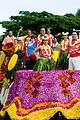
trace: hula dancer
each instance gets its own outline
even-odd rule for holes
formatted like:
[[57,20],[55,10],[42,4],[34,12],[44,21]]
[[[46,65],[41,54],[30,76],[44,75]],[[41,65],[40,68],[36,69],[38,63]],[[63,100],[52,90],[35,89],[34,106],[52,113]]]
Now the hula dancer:
[[52,35],[50,29],[48,27],[47,32],[48,39],[48,43],[52,48],[53,46],[54,36]]
[[59,63],[60,61],[59,66],[60,64],[60,69],[68,69],[68,53],[67,49],[69,41],[68,38],[68,32],[64,33],[65,32],[62,33],[64,38],[61,43],[61,47],[60,58]]
[[53,52],[53,59],[56,63],[55,62],[57,68],[57,66],[58,61],[60,52],[61,47],[60,49],[60,44],[58,42],[56,38],[54,39]]
[[36,48],[35,52],[38,51],[39,51],[38,61],[36,63],[34,67],[34,70],[49,70],[54,68],[53,63],[54,65],[54,61],[52,59],[52,49],[48,44],[48,37],[46,35],[42,37],[42,44],[37,48]]
[[41,45],[42,41],[42,37],[46,35],[46,33],[45,28],[41,28],[40,31],[40,35],[39,33],[38,37],[36,41],[37,47],[39,47]]
[[63,31],[62,35],[63,33],[64,40],[62,40],[61,45],[61,49],[64,51],[68,50],[67,49],[69,40],[68,39],[68,32],[64,33]]

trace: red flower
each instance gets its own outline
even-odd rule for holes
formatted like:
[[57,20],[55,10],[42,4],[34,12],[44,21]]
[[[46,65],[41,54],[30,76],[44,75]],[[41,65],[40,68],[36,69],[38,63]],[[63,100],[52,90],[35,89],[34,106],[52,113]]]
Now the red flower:
[[32,93],[34,99],[35,98],[38,96],[39,91],[35,89]]
[[36,60],[36,58],[35,54],[32,54],[28,57],[32,60]]
[[27,62],[28,61],[28,57],[24,57],[24,62]]
[[4,78],[4,74],[0,73],[0,80],[3,80]]

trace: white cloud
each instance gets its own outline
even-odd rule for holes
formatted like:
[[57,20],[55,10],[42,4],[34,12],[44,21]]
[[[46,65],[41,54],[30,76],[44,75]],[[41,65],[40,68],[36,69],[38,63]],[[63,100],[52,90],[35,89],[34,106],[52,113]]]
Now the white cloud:
[[63,15],[67,13],[71,13],[75,14],[78,8],[80,8],[80,0],[68,0],[70,1],[66,0],[2,0],[0,3],[0,21],[9,20],[9,17],[14,15],[18,15],[19,11],[32,11],[30,12],[35,11],[39,11],[37,12],[46,11],[54,14]]
[[0,26],[0,35],[3,35],[6,30],[4,27],[3,29],[1,23]]
[[54,14],[58,14],[63,15],[67,13],[75,13],[80,6],[80,0],[69,0],[71,1],[65,0],[2,0],[0,4],[0,21],[2,20],[6,20],[12,15],[16,15],[18,14],[20,10],[21,10],[25,11],[23,10],[34,11],[39,11],[37,12],[41,11],[46,10],[44,11],[50,12]]

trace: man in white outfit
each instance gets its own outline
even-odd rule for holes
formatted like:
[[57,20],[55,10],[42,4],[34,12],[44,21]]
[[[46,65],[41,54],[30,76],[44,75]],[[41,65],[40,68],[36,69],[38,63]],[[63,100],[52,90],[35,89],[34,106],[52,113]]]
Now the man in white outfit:
[[80,39],[78,39],[78,36],[76,32],[73,32],[72,34],[72,38],[73,39],[69,40],[68,48],[69,54],[69,70],[80,70]]

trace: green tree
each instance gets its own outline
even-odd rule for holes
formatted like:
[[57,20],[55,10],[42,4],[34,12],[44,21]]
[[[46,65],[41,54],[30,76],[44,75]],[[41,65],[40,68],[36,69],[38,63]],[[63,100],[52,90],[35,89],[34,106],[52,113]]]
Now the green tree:
[[80,9],[78,9],[76,13],[77,14],[75,15],[80,17]]
[[[17,32],[18,33],[20,28],[23,27],[22,35],[25,34],[26,34],[27,29],[31,29],[34,34],[35,32],[36,36],[39,32],[41,27],[49,28],[47,27],[51,28],[52,32],[52,34],[56,34],[60,32],[64,32],[62,31],[66,32],[67,31],[71,33],[73,31],[73,27],[75,29],[80,29],[80,17],[76,15],[75,17],[74,15],[70,13],[71,14],[65,14],[64,16],[54,15],[45,11],[39,13],[37,12],[21,11],[20,10],[19,15],[15,16],[11,16],[10,19],[10,21],[5,21],[1,22],[3,27],[6,28],[7,32],[6,30],[6,35],[8,31],[11,30],[13,31],[15,36],[17,36]],[[79,10],[78,11],[79,13]]]

